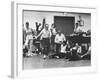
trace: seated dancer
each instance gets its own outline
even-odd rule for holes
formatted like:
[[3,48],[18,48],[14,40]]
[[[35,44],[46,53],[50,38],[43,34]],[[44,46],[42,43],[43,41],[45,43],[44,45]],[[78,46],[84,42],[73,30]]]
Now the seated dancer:
[[79,20],[77,21],[78,23],[79,28],[80,27],[84,27],[84,21],[81,16],[79,16]]
[[75,23],[75,25],[74,32],[77,33],[78,29],[77,31],[78,26],[78,23]]
[[70,59],[71,55],[71,43],[70,45],[69,40],[67,40],[66,45],[67,45],[66,48],[66,52],[67,54],[66,59]]
[[82,49],[81,47],[77,42],[74,47],[71,48],[71,56],[70,60],[76,60],[81,59]]
[[55,37],[56,50],[56,53],[59,53],[61,45],[63,42],[64,41],[66,41],[65,35],[62,33],[61,32],[60,30],[59,30]]
[[85,59],[83,58],[91,59],[91,47],[89,43],[89,47],[88,50],[85,54],[81,55],[81,59],[82,58]]
[[79,19],[76,24],[76,32],[86,32],[84,24],[84,21],[80,15],[79,18]]
[[61,45],[60,53],[59,53],[57,58],[60,58],[69,59],[71,54],[70,49],[70,44],[69,46],[68,41],[66,42],[65,40]]
[[68,44],[67,45],[65,40],[61,45],[60,50],[60,52],[56,54],[54,54],[48,57],[51,58],[62,58],[66,59],[70,58],[71,52],[70,53],[70,48]]
[[48,28],[50,26],[47,24],[45,24],[45,26],[43,30],[39,33],[39,35],[37,35],[37,39],[40,35],[41,38],[40,37],[43,49],[43,54],[44,54],[43,58],[45,59],[48,55],[50,43],[50,32]]
[[49,58],[65,58],[66,56],[66,50],[67,44],[66,46],[66,41],[65,41],[61,44],[59,53],[54,54],[49,56]]

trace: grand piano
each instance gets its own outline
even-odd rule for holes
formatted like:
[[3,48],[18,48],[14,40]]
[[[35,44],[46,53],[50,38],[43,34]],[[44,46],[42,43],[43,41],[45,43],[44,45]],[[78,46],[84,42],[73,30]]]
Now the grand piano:
[[79,34],[73,33],[75,34],[67,35],[66,36],[66,40],[68,40],[72,42],[73,43],[91,43],[91,36],[85,33],[77,33]]

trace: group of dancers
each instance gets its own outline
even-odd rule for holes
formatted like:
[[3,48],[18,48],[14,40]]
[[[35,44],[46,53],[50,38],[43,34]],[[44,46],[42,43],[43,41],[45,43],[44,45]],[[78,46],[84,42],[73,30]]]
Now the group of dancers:
[[[85,56],[89,55],[90,56],[91,51],[90,46],[91,48],[90,43],[88,44],[84,44],[74,43],[74,44],[72,43],[68,40],[66,40],[66,36],[59,30],[57,30],[55,25],[53,24],[52,24],[50,29],[49,26],[49,25],[45,23],[45,19],[43,19],[43,22],[41,30],[39,30],[39,28],[41,25],[41,23],[36,22],[36,30],[31,29],[29,26],[29,22],[26,22],[25,25],[26,29],[23,29],[23,55],[26,56],[40,55],[44,55],[43,56],[44,59],[49,58],[60,58],[71,59],[69,60],[74,59],[81,59]],[[78,24],[81,26],[83,25],[83,22],[80,23],[82,24]],[[49,54],[51,52],[54,54]],[[83,47],[85,47],[84,51],[83,48]],[[38,44],[40,45],[37,45]],[[85,51],[87,52],[84,52]]]

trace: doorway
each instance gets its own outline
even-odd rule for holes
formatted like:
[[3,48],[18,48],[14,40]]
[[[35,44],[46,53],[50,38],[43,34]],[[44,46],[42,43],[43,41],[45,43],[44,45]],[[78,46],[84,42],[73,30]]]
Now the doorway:
[[60,31],[66,35],[68,35],[74,32],[75,18],[76,17],[64,16],[54,16],[54,23],[57,29],[58,30],[62,30]]

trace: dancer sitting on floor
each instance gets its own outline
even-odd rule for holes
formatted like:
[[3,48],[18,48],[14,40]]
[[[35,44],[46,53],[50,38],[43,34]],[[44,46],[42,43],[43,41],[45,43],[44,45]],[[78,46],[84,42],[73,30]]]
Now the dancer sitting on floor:
[[65,59],[68,58],[66,59],[71,58],[68,56],[72,53],[70,53],[70,49],[66,43],[66,41],[65,41],[61,44],[60,48],[60,52],[52,55],[48,57],[51,58],[61,58]]
[[81,47],[77,42],[73,48],[71,48],[71,56],[70,60],[77,60],[81,59],[82,49]]
[[91,59],[91,44],[89,44],[88,50],[85,54],[81,55],[81,58],[84,59]]

